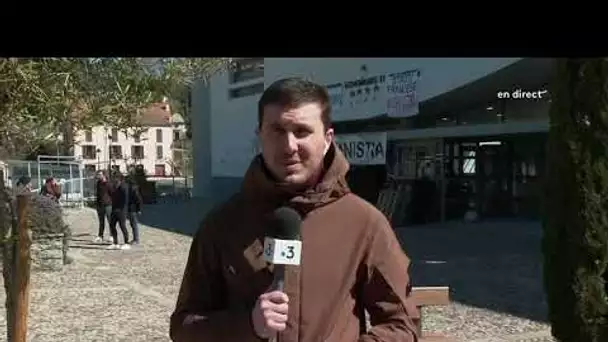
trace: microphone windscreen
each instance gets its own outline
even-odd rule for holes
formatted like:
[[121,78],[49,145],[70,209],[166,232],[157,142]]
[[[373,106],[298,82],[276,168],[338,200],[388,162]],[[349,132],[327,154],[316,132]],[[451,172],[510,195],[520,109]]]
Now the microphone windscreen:
[[292,208],[288,207],[280,207],[273,212],[273,222],[275,238],[279,239],[290,240],[300,240],[300,236],[302,219],[301,215],[297,211]]

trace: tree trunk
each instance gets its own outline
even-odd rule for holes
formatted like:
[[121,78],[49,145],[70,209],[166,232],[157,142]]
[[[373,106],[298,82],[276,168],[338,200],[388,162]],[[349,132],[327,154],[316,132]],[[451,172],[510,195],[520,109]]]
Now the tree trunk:
[[69,120],[67,120],[64,125],[63,132],[63,142],[61,150],[58,153],[65,156],[74,156],[75,132],[73,123]]
[[548,148],[545,209],[543,227],[544,276],[550,320],[553,334],[561,342],[608,342],[608,300],[606,288],[608,261],[608,60],[600,58],[594,59],[564,59],[558,61],[556,77],[553,84]]
[[27,342],[27,337],[30,297],[31,248],[32,238],[30,227],[28,220],[28,211],[31,193],[17,195],[18,221],[18,238],[15,245],[16,245],[15,261],[13,290],[14,320],[14,329],[12,332],[13,339],[9,342]]
[[14,208],[12,207],[11,202],[4,184],[4,180],[0,178],[0,238],[2,239],[0,246],[2,253],[2,272],[4,284],[5,296],[5,306],[7,321],[7,341],[13,341],[13,327],[15,323],[13,294],[14,278],[15,260],[16,246],[14,237],[17,230],[17,222],[15,216]]

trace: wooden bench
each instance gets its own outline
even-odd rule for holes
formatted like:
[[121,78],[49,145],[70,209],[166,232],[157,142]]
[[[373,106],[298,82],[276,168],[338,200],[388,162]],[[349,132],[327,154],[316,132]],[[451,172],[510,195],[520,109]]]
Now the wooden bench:
[[445,286],[440,286],[436,287],[413,287],[410,296],[412,303],[417,307],[413,315],[413,319],[417,329],[418,333],[421,338],[420,342],[449,342],[453,340],[444,336],[425,333],[423,334],[422,328],[423,312],[422,308],[429,306],[446,306],[450,304],[449,287]]

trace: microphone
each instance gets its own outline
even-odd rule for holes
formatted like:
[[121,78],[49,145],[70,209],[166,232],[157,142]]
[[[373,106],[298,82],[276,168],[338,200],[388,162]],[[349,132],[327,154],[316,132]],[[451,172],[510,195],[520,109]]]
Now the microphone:
[[[287,207],[280,207],[273,212],[273,215],[271,228],[273,229],[274,237],[266,237],[264,243],[264,257],[266,261],[274,265],[274,279],[271,288],[274,290],[284,291],[284,287],[285,265],[292,265],[296,266],[300,265],[301,257],[301,239],[300,235],[302,218],[298,212],[291,208]],[[273,336],[269,341],[276,342],[279,336]]]
[[280,207],[274,211],[271,226],[275,237],[266,237],[264,243],[264,257],[266,261],[275,265],[274,279],[272,288],[276,290],[283,291],[284,287],[284,265],[290,265],[299,266],[301,259],[301,239],[300,235],[302,218],[298,212],[291,208],[287,207]]

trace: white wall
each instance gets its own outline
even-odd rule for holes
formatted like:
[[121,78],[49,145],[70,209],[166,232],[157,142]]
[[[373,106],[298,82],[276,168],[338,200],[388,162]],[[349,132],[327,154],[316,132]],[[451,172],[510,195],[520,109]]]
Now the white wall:
[[[256,140],[255,132],[257,125],[257,103],[259,95],[233,99],[228,98],[229,86],[227,74],[222,74],[212,80],[209,87],[211,100],[210,106],[211,118],[211,155],[212,159],[211,172],[213,176],[242,177],[254,153],[254,144]],[[238,84],[240,86],[257,82],[253,81]],[[196,159],[196,146],[194,153]]]
[[[277,79],[290,76],[304,76],[326,85],[339,82],[351,81],[361,77],[370,77],[388,73],[405,71],[416,68],[422,73],[419,84],[419,100],[423,101],[471,82],[500,69],[521,59],[519,58],[265,58],[264,83],[266,87]],[[211,172],[212,177],[242,177],[254,154],[255,130],[257,123],[257,104],[260,94],[238,99],[228,99],[229,88],[237,85],[229,85],[227,73],[222,73],[212,78],[209,87],[209,104],[198,104],[207,106],[211,116],[209,128],[193,126],[194,134],[210,134]],[[386,113],[386,98],[380,98],[364,105],[334,112],[335,121],[374,116]],[[194,158],[203,148],[195,143],[194,150]],[[238,86],[260,82],[259,79],[248,82],[239,83]],[[204,110],[193,108],[193,112],[203,115]],[[361,65],[367,66],[367,72],[361,72]]]
[[[118,145],[122,146],[123,159],[114,161],[112,165],[119,165],[122,172],[127,172],[127,164],[132,164],[134,161],[131,155],[131,146],[136,145],[143,146],[144,152],[144,160],[137,160],[137,164],[142,164],[147,173],[151,175],[155,173],[155,165],[164,164],[166,175],[170,175],[172,172],[170,161],[172,158],[172,152],[171,147],[173,140],[173,133],[174,127],[149,127],[147,132],[142,133],[139,144],[131,136],[127,137],[124,133],[119,131],[117,142],[110,142],[107,136],[111,134],[111,129],[106,129],[102,126],[97,126],[92,129],[92,142],[85,142],[85,131],[76,132],[74,153],[76,157],[82,158],[82,145],[95,145],[97,149],[101,150],[98,155],[93,159],[84,159],[84,164],[97,165],[98,161],[102,163],[101,167],[97,166],[95,169],[106,168],[109,160],[109,145]],[[163,158],[158,161],[156,157],[156,146],[163,146]],[[156,129],[162,130],[162,143],[156,142]],[[123,160],[127,157],[127,161]]]

